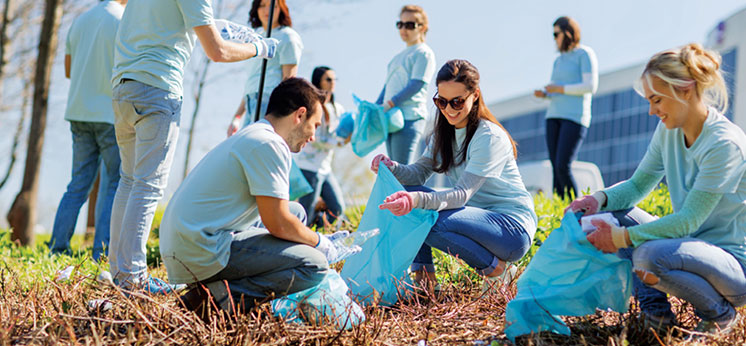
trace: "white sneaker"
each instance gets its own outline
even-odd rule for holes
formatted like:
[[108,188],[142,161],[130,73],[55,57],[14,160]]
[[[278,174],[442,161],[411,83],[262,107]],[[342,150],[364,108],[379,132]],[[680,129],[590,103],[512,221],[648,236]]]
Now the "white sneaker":
[[515,279],[517,273],[518,267],[510,263],[508,263],[503,273],[497,276],[491,277],[485,276],[484,279],[482,289],[482,293],[486,293],[491,294],[496,292],[502,285],[509,284]]

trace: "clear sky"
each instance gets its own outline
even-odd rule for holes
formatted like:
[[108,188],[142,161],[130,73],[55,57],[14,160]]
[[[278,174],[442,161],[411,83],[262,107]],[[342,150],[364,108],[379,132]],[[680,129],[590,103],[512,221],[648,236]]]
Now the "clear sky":
[[[481,89],[487,101],[492,102],[526,93],[547,83],[556,53],[552,36],[552,23],[558,16],[569,15],[578,21],[582,30],[582,43],[593,48],[597,55],[601,73],[643,62],[657,51],[694,41],[703,42],[706,35],[717,23],[746,6],[745,1],[727,0],[673,0],[579,1],[432,0],[410,2],[423,6],[428,13],[430,24],[427,42],[435,52],[438,68],[447,60],[457,58],[470,60],[481,72]],[[299,71],[300,76],[308,78],[314,66],[327,65],[336,70],[338,78],[337,100],[348,109],[352,107],[351,92],[365,99],[375,99],[383,86],[388,60],[405,47],[394,25],[401,7],[411,1],[378,0],[287,0],[295,28],[302,37],[305,47]],[[50,232],[56,207],[70,177],[71,141],[69,125],[63,120],[68,83],[63,77],[61,50],[54,69],[40,187],[40,224]],[[191,158],[192,166],[211,148],[222,140],[229,121],[239,102],[246,76],[241,63],[213,65],[211,81],[202,97],[203,107],[195,128],[196,140]],[[193,85],[191,76],[187,74],[182,117],[182,132],[166,196],[170,196],[181,180],[187,133],[194,104],[192,96]],[[20,186],[25,150],[25,145],[12,179],[0,193],[0,215],[5,215]],[[0,137],[9,138],[12,128],[2,128]],[[242,11],[233,21],[244,22],[248,15]],[[8,144],[2,139],[0,150],[7,151]],[[3,217],[0,226],[7,224]],[[64,30],[61,40],[68,34]]]

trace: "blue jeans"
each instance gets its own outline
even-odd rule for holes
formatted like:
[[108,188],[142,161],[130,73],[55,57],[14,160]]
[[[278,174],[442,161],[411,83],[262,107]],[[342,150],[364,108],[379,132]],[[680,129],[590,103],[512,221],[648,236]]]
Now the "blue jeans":
[[315,172],[301,169],[301,171],[308,182],[314,189],[313,193],[308,194],[298,199],[298,201],[305,209],[306,215],[308,215],[308,225],[316,224],[317,226],[323,226],[322,215],[316,215],[315,207],[320,196],[327,206],[326,218],[329,223],[333,223],[337,218],[341,216],[345,208],[343,199],[342,190],[336,178],[332,172],[328,174],[319,174]]
[[553,168],[553,186],[554,192],[561,196],[569,196],[571,192],[574,196],[578,196],[577,185],[571,170],[571,164],[576,158],[580,147],[588,129],[578,123],[564,119],[551,118],[546,120],[546,140],[549,158]]
[[[734,256],[717,246],[695,238],[677,238],[653,240],[645,242],[636,248],[621,249],[619,253],[620,257],[631,259],[636,272],[642,271],[653,274],[658,279],[656,283],[649,285],[644,284],[637,275],[633,275],[633,283],[636,297],[640,303],[640,308],[644,313],[655,316],[674,317],[666,293],[680,298],[692,304],[696,310],[697,315],[703,320],[720,322],[732,319],[736,313],[734,308],[746,304],[746,275],[741,265]],[[623,226],[632,226],[631,220],[637,223],[646,223],[655,219],[637,207],[630,210],[613,213]]]
[[[243,119],[243,127],[255,122],[256,112],[258,97],[258,92],[250,95],[245,95],[246,101],[246,114]],[[269,97],[271,95],[263,94],[262,97],[262,103],[260,112],[259,121],[265,117],[268,105]]]
[[[234,303],[246,311],[254,306],[255,302],[270,298],[283,296],[316,286],[324,277],[328,268],[328,263],[324,254],[310,246],[280,239],[271,235],[260,221],[251,226],[248,230],[235,232],[232,240],[230,258],[225,268],[212,277],[201,282],[206,285],[221,307],[228,309],[228,292],[232,297]],[[298,217],[302,222],[306,222],[305,212],[302,206],[294,201],[289,203],[290,212]]]
[[425,124],[425,119],[419,119],[417,120],[405,120],[403,128],[397,132],[389,133],[385,143],[388,155],[393,161],[404,164],[411,164],[416,160],[418,145],[424,130]]
[[110,250],[110,262],[111,272],[116,282],[124,287],[136,286],[147,282],[146,244],[156,209],[167,183],[177,143],[182,102],[181,97],[167,91],[137,81],[127,80],[115,86],[113,92],[113,107],[115,114],[115,130],[121,158],[121,177],[112,209]]
[[[460,208],[440,211],[437,221],[430,231],[423,245],[416,256],[411,267],[411,271],[424,270],[434,273],[434,269],[431,246],[445,252],[458,257],[463,260],[480,274],[487,275],[494,271],[500,260],[508,262],[517,261],[527,252],[531,245],[531,237],[522,225],[507,215],[474,207],[467,206]],[[421,186],[406,186],[407,191],[424,191],[429,192],[434,190]]]
[[71,180],[60,202],[55,218],[52,235],[49,245],[52,253],[69,253],[70,243],[81,207],[86,201],[95,181],[96,175],[103,161],[103,165],[99,196],[95,210],[95,231],[93,247],[93,259],[97,261],[107,252],[109,244],[111,211],[114,197],[119,181],[120,158],[113,125],[106,123],[70,121],[73,143],[73,159]]

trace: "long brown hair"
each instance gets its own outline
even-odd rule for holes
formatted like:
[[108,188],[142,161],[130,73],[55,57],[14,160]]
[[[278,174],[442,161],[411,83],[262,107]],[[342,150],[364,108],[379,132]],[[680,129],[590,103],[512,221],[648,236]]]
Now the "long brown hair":
[[[492,122],[502,128],[508,136],[512,146],[514,157],[517,157],[516,145],[511,136],[492,114],[484,102],[481,93],[467,116],[466,134],[465,141],[457,153],[453,153],[453,144],[455,140],[455,127],[448,122],[438,107],[434,128],[433,158],[440,158],[434,162],[433,170],[439,173],[447,172],[453,165],[461,165],[466,159],[469,144],[482,119]],[[449,61],[439,70],[436,80],[436,86],[443,82],[451,81],[463,84],[469,92],[473,92],[479,88],[480,77],[477,68],[467,61],[455,59]]]
[[[285,0],[274,0],[276,1],[275,5],[280,11],[278,19],[279,25],[282,26],[292,27],[292,21],[290,16],[288,7]],[[253,29],[254,28],[262,27],[262,23],[258,16],[258,9],[260,6],[262,0],[253,0],[251,8],[249,12],[249,23]],[[273,14],[271,13],[268,15],[273,16]]]

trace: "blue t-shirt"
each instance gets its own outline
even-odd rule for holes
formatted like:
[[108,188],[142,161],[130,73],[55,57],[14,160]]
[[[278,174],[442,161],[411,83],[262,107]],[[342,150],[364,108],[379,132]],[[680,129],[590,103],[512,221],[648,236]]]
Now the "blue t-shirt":
[[398,54],[389,62],[387,72],[384,100],[389,100],[407,86],[408,82],[412,79],[422,81],[426,83],[410,98],[396,105],[401,109],[405,120],[415,120],[422,119],[427,117],[427,85],[431,82],[434,77],[436,67],[435,56],[431,48],[426,43],[420,43],[406,48]]
[[[533,199],[525,187],[515,160],[512,147],[507,133],[496,124],[485,120],[480,120],[479,126],[475,132],[468,146],[466,160],[458,166],[453,166],[445,173],[451,182],[457,182],[465,172],[487,178],[483,184],[466,203],[466,205],[505,214],[522,224],[532,238],[536,229],[537,217],[534,211]],[[456,139],[453,152],[458,153],[464,142],[467,128],[455,129]],[[423,155],[439,163],[439,158],[433,158],[432,147],[434,141],[432,138]]]
[[65,49],[65,54],[71,56],[70,75],[70,84],[65,115],[65,120],[72,121],[114,123],[114,115],[112,104],[111,74],[114,63],[114,41],[119,23],[125,8],[119,3],[112,1],[104,1],[76,18],[72,24],[66,40]]
[[283,138],[278,135],[268,120],[262,120],[244,128],[218,145],[205,156],[184,180],[169,202],[163,216],[160,231],[160,252],[167,269],[169,281],[173,283],[189,283],[212,277],[225,267],[230,257],[230,247],[233,230],[245,230],[260,219],[255,196],[268,196],[287,200],[289,192],[289,175],[291,163],[290,149]]
[[701,133],[691,147],[686,148],[683,131],[679,129],[668,130],[661,122],[657,127],[647,151],[637,170],[656,176],[665,175],[674,212],[681,209],[689,192],[695,190],[723,195],[721,200],[703,224],[691,237],[703,240],[720,247],[732,254],[746,267],[746,174],[746,134],[738,127],[711,107]]
[[[551,84],[564,85],[582,83],[583,74],[597,73],[597,60],[594,52],[587,46],[580,45],[571,51],[562,53],[556,59],[554,63],[551,79]],[[559,118],[573,121],[585,127],[589,127],[591,120],[591,93],[586,93],[581,96],[562,94],[549,94],[550,104],[547,110],[546,118]]]
[[185,67],[191,56],[197,37],[192,28],[214,23],[211,0],[129,0],[120,24],[116,39],[115,64],[111,83],[116,86],[122,78],[129,78],[170,92],[182,97],[183,91],[182,83]]
[[[286,26],[281,26],[272,30],[271,36],[279,41],[275,58],[267,60],[267,67],[265,77],[263,99],[268,100],[272,90],[282,82],[282,65],[299,65],[303,49],[303,44],[300,36],[293,28]],[[258,94],[263,59],[251,59],[246,62],[247,66],[248,76],[244,89],[245,95],[255,96],[252,95]],[[264,28],[260,27],[255,29],[259,35],[265,36]]]

